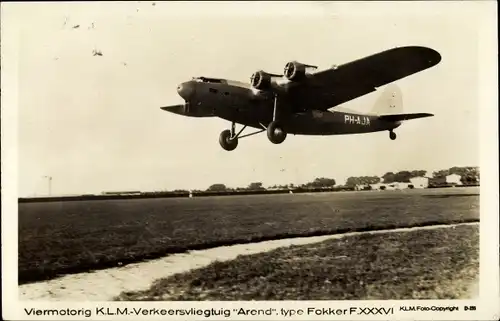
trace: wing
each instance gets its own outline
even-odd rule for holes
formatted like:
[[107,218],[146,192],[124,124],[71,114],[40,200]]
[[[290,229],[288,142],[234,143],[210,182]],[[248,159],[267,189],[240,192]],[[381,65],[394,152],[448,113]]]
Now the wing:
[[401,114],[381,115],[380,114],[379,119],[386,121],[393,122],[409,120],[427,117],[431,117],[435,115],[427,113],[413,113],[411,114]]
[[441,55],[436,51],[427,47],[410,46],[392,49],[350,62],[331,69],[325,70],[308,76],[305,81],[292,84],[289,93],[292,100],[303,106],[312,106],[316,109],[326,110],[330,108],[375,91],[379,87],[403,78],[431,67],[441,62]]

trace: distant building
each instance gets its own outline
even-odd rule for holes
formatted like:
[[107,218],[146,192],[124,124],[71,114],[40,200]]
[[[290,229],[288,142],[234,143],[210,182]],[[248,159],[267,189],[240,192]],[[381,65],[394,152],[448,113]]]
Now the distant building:
[[141,191],[106,191],[101,194],[105,195],[140,195],[141,193]]
[[[386,184],[381,183],[378,183],[374,184],[370,184],[371,189],[374,190],[380,190],[385,189]],[[383,188],[381,187],[384,186]]]
[[451,174],[447,176],[446,177],[446,183],[451,184],[457,185],[461,185],[462,184],[461,180],[461,176],[457,174]]
[[382,183],[378,183],[376,184],[370,184],[371,189],[374,190],[394,190],[398,188],[398,184],[400,183],[392,183],[388,184]]
[[403,189],[407,189],[409,187],[410,183],[404,182],[396,182],[390,185],[393,185],[394,189],[398,190]]
[[378,184],[358,184],[354,186],[354,190],[361,191],[365,191],[369,190],[378,189],[373,187],[377,185]]
[[397,183],[391,183],[389,184],[384,184],[384,189],[387,190],[395,190],[396,188]]
[[425,177],[413,177],[415,178],[411,178],[410,180],[411,186],[412,184],[414,188],[427,188],[429,184],[429,178]]
[[364,190],[367,188],[365,187],[367,186],[358,184],[356,185],[355,185],[354,189],[357,191]]

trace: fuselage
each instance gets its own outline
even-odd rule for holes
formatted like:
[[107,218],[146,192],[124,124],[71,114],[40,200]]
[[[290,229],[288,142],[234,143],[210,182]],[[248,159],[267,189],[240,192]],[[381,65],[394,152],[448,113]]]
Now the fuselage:
[[[178,88],[178,93],[187,103],[187,107],[173,112],[192,117],[218,117],[233,122],[260,129],[265,128],[273,121],[274,103],[275,99],[272,93],[255,90],[250,84],[230,80],[207,78],[195,78],[190,81],[182,83]],[[285,103],[284,109],[289,112],[284,113],[283,127],[289,134],[314,135],[334,135],[364,133],[389,130],[399,127],[400,122],[390,122],[379,119],[378,115],[364,114],[346,111],[328,111],[315,110],[313,106],[302,106],[290,101]]]

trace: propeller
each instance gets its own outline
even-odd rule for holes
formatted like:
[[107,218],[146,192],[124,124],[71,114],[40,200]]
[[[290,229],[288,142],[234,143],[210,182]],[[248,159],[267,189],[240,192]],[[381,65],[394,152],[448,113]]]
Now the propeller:
[[290,62],[285,65],[284,73],[287,78],[291,78],[289,77],[293,76],[295,69],[295,64],[291,62]]
[[251,82],[252,86],[256,87],[259,83],[260,82],[262,77],[261,76],[260,72],[254,72],[256,73],[252,74],[251,78]]

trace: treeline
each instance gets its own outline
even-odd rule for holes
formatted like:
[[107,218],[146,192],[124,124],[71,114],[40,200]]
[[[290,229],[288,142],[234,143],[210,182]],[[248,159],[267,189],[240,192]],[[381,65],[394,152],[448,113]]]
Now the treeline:
[[412,171],[404,170],[395,173],[393,172],[388,172],[381,176],[369,176],[349,177],[346,181],[346,186],[363,186],[380,183],[389,184],[397,182],[409,183],[411,178],[426,176],[427,171],[423,170],[414,170]]
[[[219,195],[272,194],[286,193],[291,192],[296,193],[307,192],[338,191],[353,190],[358,186],[363,186],[368,187],[372,184],[382,183],[387,184],[398,182],[405,183],[409,183],[411,178],[426,176],[427,172],[424,170],[417,170],[409,171],[406,170],[397,172],[388,172],[381,176],[357,176],[349,177],[344,185],[338,186],[334,178],[327,178],[323,177],[317,178],[310,182],[299,185],[289,184],[279,185],[275,185],[265,188],[262,182],[252,182],[248,186],[232,188],[220,183],[213,184],[205,190],[190,190],[182,189],[148,192],[135,191],[133,194],[122,192],[109,192],[98,195],[94,194],[90,195],[51,197],[23,198],[19,198],[19,202],[33,202],[73,200],[95,200],[118,199],[141,198],[184,197],[192,197]],[[450,167],[452,168],[435,171],[429,179],[429,187],[443,187],[452,185],[446,183],[445,177],[452,174],[460,175],[460,179],[463,185],[478,185],[480,176],[479,167]]]
[[336,180],[333,178],[319,177],[308,183],[297,185],[292,184],[274,185],[265,188],[262,182],[253,182],[245,187],[229,187],[224,184],[220,183],[213,184],[205,190],[193,190],[192,193],[216,192],[214,193],[227,192],[262,191],[269,190],[307,190],[344,189],[351,189],[357,186],[367,186],[379,183],[389,184],[398,182],[405,183],[410,183],[411,178],[420,177],[427,177],[432,180],[444,180],[448,175],[455,174],[460,175],[462,183],[465,185],[477,184],[479,181],[479,167],[454,167],[432,172],[432,177],[428,177],[426,170],[406,170],[395,172],[388,172],[381,176],[353,176],[348,178],[343,186],[336,186]]
[[413,170],[411,171],[405,170],[397,172],[388,172],[380,177],[376,176],[369,176],[349,177],[346,181],[345,185],[350,187],[357,186],[365,186],[380,183],[389,184],[398,182],[405,183],[410,183],[411,178],[420,177],[426,177],[430,179],[430,183],[436,185],[442,185],[448,175],[455,174],[460,176],[460,181],[465,185],[471,185],[478,184],[480,179],[479,167],[455,167],[457,166],[446,169],[440,170],[432,172],[432,176],[426,176],[428,171],[422,170]]
[[246,187],[242,187],[232,188],[220,183],[211,185],[206,191],[210,192],[213,191],[219,192],[226,191],[250,191],[269,190],[290,189],[288,190],[305,189],[318,189],[335,188],[336,183],[335,179],[322,177],[321,178],[317,178],[311,182],[299,185],[290,184],[284,185],[273,185],[268,188],[264,188],[262,182],[255,182],[251,183]]

